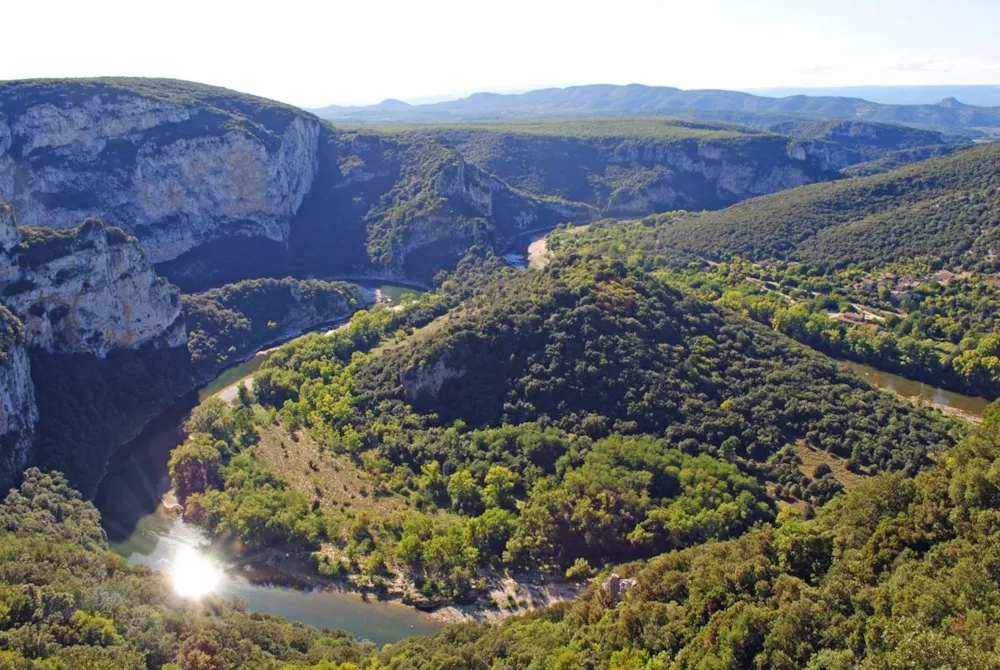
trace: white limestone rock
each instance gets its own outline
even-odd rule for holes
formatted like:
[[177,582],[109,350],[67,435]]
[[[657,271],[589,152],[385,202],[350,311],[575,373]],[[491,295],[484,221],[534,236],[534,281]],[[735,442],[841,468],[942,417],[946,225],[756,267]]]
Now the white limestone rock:
[[7,488],[15,484],[14,477],[32,460],[34,427],[39,417],[25,344],[21,325],[10,311],[0,306],[0,339],[4,343],[0,355],[0,497],[6,492]]
[[87,89],[80,97],[68,94],[53,102],[50,96],[31,92],[0,107],[0,199],[12,202],[23,225],[71,228],[87,217],[98,217],[139,237],[152,263],[168,261],[206,242],[235,235],[259,236],[283,243],[287,241],[291,221],[311,187],[318,167],[319,120],[287,111],[280,120],[263,125],[201,102],[159,100],[112,87]]
[[[88,352],[103,358],[115,348],[137,348],[146,345],[173,347],[185,345],[186,337],[179,292],[164,279],[156,276],[152,265],[135,239],[92,218],[72,231],[50,231],[35,229],[14,230],[21,236],[21,243],[0,255],[0,291],[3,303],[23,321],[27,346],[54,352]],[[0,226],[0,240],[10,236],[11,218],[6,228]]]

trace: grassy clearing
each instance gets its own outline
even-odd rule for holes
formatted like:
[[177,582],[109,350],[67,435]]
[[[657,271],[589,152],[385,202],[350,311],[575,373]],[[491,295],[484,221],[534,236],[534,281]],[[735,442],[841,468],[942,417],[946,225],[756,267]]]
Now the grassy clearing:
[[370,355],[375,356],[399,346],[409,339],[424,339],[431,336],[440,330],[450,321],[460,316],[462,310],[454,310],[438,317],[426,325],[422,327],[414,329],[413,333],[407,337],[390,339],[384,342],[371,350]]
[[865,475],[849,471],[847,467],[847,459],[839,458],[827,452],[815,449],[800,441],[795,446],[795,451],[801,460],[800,470],[807,475],[811,475],[819,465],[824,464],[829,466],[834,476],[847,491],[865,479]]
[[292,490],[319,501],[321,507],[330,510],[346,507],[371,510],[381,516],[406,507],[406,500],[399,495],[375,496],[373,481],[346,457],[323,453],[319,444],[306,431],[300,431],[292,437],[287,429],[279,425],[260,429],[260,439],[255,451],[257,458],[271,470],[283,477]]

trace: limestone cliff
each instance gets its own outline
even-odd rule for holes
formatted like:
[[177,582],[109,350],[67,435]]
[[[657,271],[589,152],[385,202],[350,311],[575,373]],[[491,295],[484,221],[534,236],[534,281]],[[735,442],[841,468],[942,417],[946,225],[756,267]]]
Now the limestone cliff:
[[21,471],[28,463],[33,455],[32,446],[35,425],[39,417],[22,325],[8,309],[0,306],[0,495],[4,494],[9,486],[14,485],[14,474]]
[[[171,80],[105,79],[0,83],[0,198],[12,202],[23,225],[66,229],[89,217],[98,217],[136,237],[160,272],[191,291],[255,276],[298,274],[348,274],[360,272],[394,277],[448,266],[474,244],[503,243],[518,230],[592,218],[588,208],[536,199],[467,163],[437,142],[337,130],[302,110],[232,91]],[[427,250],[433,261],[414,271],[409,261],[418,249]]]
[[156,276],[151,263],[133,238],[92,218],[75,229],[62,231],[40,228],[16,228],[8,207],[0,205],[0,298],[23,322],[27,346],[53,352],[90,353],[102,358],[115,348],[138,348],[146,345],[174,347],[185,344],[186,336],[179,294],[165,279]]
[[[472,247],[500,250],[514,237],[529,230],[554,227],[560,223],[590,221],[596,214],[594,207],[557,198],[539,198],[519,190],[469,162],[434,139],[408,134],[362,131],[334,131],[324,137],[316,183],[293,224],[288,252],[291,274],[359,274],[427,280],[438,270],[451,267]],[[191,276],[202,277],[218,264],[205,263]],[[273,254],[261,255],[260,262],[266,263]]]
[[[60,419],[95,400],[87,394],[107,397],[110,388],[95,380],[96,370],[112,370],[114,379],[124,379],[146,364],[147,348],[163,350],[152,357],[169,359],[171,371],[184,376],[186,331],[178,291],[157,275],[135,239],[94,219],[66,232],[40,228],[17,228],[11,207],[0,201],[0,427],[0,488],[8,485],[27,464],[48,458],[52,449],[44,437],[63,425]],[[116,422],[116,405],[87,417],[88,426],[54,441],[69,449],[73,440],[102,422]],[[74,457],[99,470],[107,453],[82,448]],[[48,465],[76,474],[69,459],[50,459]],[[128,389],[126,393],[141,396],[160,382],[145,380],[146,389]],[[53,392],[81,388],[74,397]],[[102,448],[116,447],[120,442],[110,438]],[[114,353],[118,359],[101,360]]]
[[0,198],[13,202],[23,224],[66,229],[93,215],[135,236],[158,271],[190,293],[251,277],[299,275],[332,276],[358,274],[427,279],[440,269],[448,269],[473,246],[501,251],[521,232],[608,216],[637,216],[674,209],[715,209],[755,196],[840,176],[838,169],[854,160],[855,146],[874,141],[900,144],[905,138],[868,137],[866,128],[847,126],[787,135],[724,124],[642,119],[542,123],[526,126],[436,126],[413,130],[350,131],[336,128],[299,109],[233,91],[173,80],[102,79],[6,82],[0,85]]
[[0,86],[0,198],[10,200],[24,225],[69,228],[88,217],[98,217],[139,237],[153,263],[170,260],[206,242],[232,236],[260,237],[284,243],[291,221],[314,181],[320,121],[295,109],[227,91],[180,82],[147,80],[85,80],[58,82],[12,82]]
[[838,177],[838,170],[852,161],[851,153],[835,143],[754,131],[727,126],[705,128],[688,123],[644,120],[596,121],[474,126],[429,126],[410,133],[434,138],[462,155],[467,161],[522,191],[539,196],[551,196],[595,207],[604,216],[638,216],[674,209],[717,209],[747,198]]
[[455,156],[452,163],[433,176],[433,191],[439,198],[435,205],[422,212],[412,214],[399,241],[392,249],[392,265],[400,276],[429,274],[419,269],[434,261],[437,269],[449,266],[460,258],[471,246],[482,245],[495,251],[502,249],[520,235],[530,231],[551,228],[563,222],[586,223],[596,218],[597,210],[585,204],[552,199],[545,200],[518,192],[503,181]]

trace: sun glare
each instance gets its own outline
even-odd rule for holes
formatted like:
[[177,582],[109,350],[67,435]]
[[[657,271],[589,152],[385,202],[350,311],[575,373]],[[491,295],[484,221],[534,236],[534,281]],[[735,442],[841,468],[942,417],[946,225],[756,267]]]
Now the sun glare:
[[214,591],[220,583],[221,577],[221,570],[207,557],[200,554],[193,548],[186,548],[179,553],[175,559],[171,574],[174,589],[178,595],[188,598],[200,598]]

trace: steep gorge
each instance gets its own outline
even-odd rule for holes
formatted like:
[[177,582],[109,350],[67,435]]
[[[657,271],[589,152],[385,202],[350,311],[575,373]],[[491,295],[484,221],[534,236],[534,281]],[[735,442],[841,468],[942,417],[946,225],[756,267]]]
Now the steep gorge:
[[864,143],[883,142],[887,135],[852,128],[850,146],[822,137],[797,137],[726,125],[665,120],[554,122],[527,128],[512,124],[342,130],[298,108],[231,91],[181,81],[149,79],[15,81],[0,85],[0,197],[13,203],[23,224],[64,229],[96,216],[138,238],[157,270],[186,290],[199,290],[248,277],[298,275],[342,276],[358,274],[426,279],[453,265],[471,246],[500,251],[523,232],[606,216],[636,216],[674,209],[716,209],[756,195],[841,176],[839,169],[860,160]]
[[[839,169],[857,159],[860,149],[820,137],[779,135],[732,126],[669,121],[555,123],[534,128],[339,129],[294,107],[222,89],[170,79],[25,80],[0,84],[0,198],[11,201],[24,227],[18,230],[7,207],[0,214],[0,281],[4,302],[24,326],[7,364],[8,407],[20,407],[26,420],[7,429],[19,455],[5,460],[22,465],[33,458],[24,446],[37,413],[44,428],[34,459],[85,471],[84,493],[98,474],[104,457],[169,400],[191,388],[193,376],[179,291],[169,281],[190,293],[251,277],[366,276],[428,280],[442,269],[450,269],[471,249],[500,251],[525,232],[609,216],[640,215],[677,208],[713,209],[763,193],[841,176]],[[101,425],[65,421],[55,429],[44,419],[70,406],[72,416],[100,415]],[[847,128],[847,135],[864,145],[866,129]],[[99,459],[85,445],[104,444]],[[29,401],[33,376],[39,402]],[[215,363],[226,357],[208,347]]]
[[[471,244],[502,244],[522,230],[593,218],[588,207],[562,206],[521,193],[467,163],[459,156],[431,139],[403,141],[375,133],[343,132],[299,109],[225,90],[169,80],[18,81],[0,85],[0,197],[12,202],[24,224],[64,229],[95,215],[139,238],[151,261],[178,284],[201,288],[261,274],[286,274],[291,267],[327,275],[360,273],[387,275],[428,274],[454,263]],[[408,268],[406,256],[426,247],[437,260],[426,268]],[[323,242],[324,250],[304,259],[288,247],[293,236],[306,251]]]

